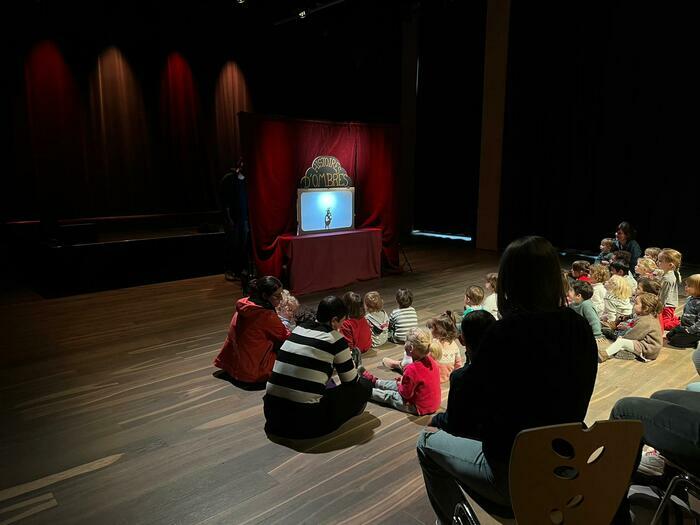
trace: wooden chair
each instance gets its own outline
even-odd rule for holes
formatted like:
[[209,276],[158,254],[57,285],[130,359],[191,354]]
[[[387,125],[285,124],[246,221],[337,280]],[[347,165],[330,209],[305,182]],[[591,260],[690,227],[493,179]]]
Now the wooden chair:
[[[555,425],[521,431],[514,442],[509,471],[510,491],[513,515],[519,524],[588,525],[595,523],[610,523],[627,491],[643,431],[641,421],[598,421],[589,429],[582,423]],[[480,523],[466,500],[457,506],[453,523],[476,525]]]

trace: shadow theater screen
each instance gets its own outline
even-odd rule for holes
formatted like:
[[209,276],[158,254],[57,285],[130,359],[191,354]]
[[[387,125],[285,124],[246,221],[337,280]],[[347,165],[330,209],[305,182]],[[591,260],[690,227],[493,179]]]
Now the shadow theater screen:
[[354,229],[354,188],[329,188],[327,189],[298,189],[297,211],[298,235]]

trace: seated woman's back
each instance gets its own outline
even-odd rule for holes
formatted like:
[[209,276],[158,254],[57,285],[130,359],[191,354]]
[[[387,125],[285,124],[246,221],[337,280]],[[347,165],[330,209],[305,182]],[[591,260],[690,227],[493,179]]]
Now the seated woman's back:
[[583,421],[595,382],[597,370],[597,348],[590,328],[585,319],[566,307],[554,312],[514,313],[499,321],[486,333],[478,354],[460,381],[471,406],[458,415],[452,413],[455,407],[450,406],[450,421],[454,433],[465,436],[477,434],[484,444],[484,453],[490,461],[507,462],[515,436],[523,429],[568,422]]

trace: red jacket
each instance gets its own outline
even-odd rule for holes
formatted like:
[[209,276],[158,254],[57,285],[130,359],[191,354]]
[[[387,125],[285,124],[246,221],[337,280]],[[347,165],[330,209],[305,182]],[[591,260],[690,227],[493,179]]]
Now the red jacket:
[[415,405],[419,415],[434,413],[440,407],[441,397],[440,371],[437,362],[429,355],[422,359],[415,361],[404,368],[400,384],[398,390],[404,401],[404,402]]
[[228,334],[220,353],[214,361],[215,366],[224,370],[235,379],[244,382],[256,383],[267,381],[271,374],[276,357],[276,352],[288,337],[290,333],[280,320],[275,310],[265,308],[256,304],[247,297],[236,302],[236,310],[231,321]]
[[340,331],[345,338],[350,349],[357,347],[362,354],[366,352],[372,347],[371,332],[371,327],[364,316],[360,318],[347,318],[341,325]]

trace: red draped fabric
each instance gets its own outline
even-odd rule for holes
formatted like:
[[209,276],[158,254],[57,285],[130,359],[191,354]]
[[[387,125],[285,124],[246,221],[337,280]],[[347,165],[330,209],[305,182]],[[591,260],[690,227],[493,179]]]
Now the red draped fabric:
[[373,227],[382,229],[382,264],[391,269],[398,269],[398,220],[395,185],[398,162],[398,130],[396,126],[371,124],[295,120],[247,114],[241,114],[242,135],[248,173],[249,211],[254,257],[260,275],[281,275],[283,252],[278,242],[278,236],[296,232],[296,203],[298,182],[316,156],[333,156],[338,159],[355,185],[355,228]]

